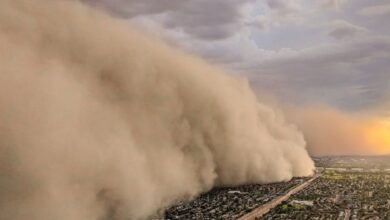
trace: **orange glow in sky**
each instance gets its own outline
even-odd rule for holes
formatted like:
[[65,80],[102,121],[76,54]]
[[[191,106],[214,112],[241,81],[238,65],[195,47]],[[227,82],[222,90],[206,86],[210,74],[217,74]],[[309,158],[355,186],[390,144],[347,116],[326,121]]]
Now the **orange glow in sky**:
[[366,137],[368,142],[375,150],[376,151],[381,154],[386,154],[390,153],[390,120],[377,120],[370,122],[368,128],[367,126]]

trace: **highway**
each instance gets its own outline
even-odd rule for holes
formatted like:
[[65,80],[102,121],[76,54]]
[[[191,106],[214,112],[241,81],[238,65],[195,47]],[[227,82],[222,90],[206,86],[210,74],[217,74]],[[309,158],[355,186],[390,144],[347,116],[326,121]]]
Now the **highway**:
[[351,209],[350,211],[349,209],[345,211],[345,213],[344,220],[349,220],[350,219]]
[[311,178],[297,186],[288,191],[283,195],[279,196],[275,198],[269,202],[262,205],[252,211],[241,217],[237,220],[253,220],[257,217],[261,217],[262,216],[269,212],[272,208],[274,208],[278,205],[284,201],[286,201],[292,195],[297,193],[306,187],[313,181],[318,178],[321,174],[316,174]]

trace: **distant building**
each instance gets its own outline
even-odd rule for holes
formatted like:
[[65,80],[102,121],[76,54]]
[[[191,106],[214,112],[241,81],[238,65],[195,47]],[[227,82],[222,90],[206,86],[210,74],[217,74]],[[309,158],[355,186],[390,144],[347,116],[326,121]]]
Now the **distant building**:
[[331,171],[346,172],[347,170],[347,168],[325,168],[326,171]]
[[358,172],[363,172],[363,168],[351,168],[351,171]]
[[292,205],[296,204],[300,205],[309,206],[313,206],[314,202],[313,204],[313,201],[297,200],[293,200],[289,203]]
[[243,192],[236,190],[232,190],[227,192],[229,193],[227,194],[245,194]]

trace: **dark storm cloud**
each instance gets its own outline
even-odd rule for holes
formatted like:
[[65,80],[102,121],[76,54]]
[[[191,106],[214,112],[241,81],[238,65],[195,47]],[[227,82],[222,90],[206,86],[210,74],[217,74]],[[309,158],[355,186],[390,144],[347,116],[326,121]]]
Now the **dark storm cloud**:
[[241,20],[242,16],[240,11],[243,5],[253,0],[171,0],[154,1],[152,0],[132,0],[128,1],[124,0],[81,0],[84,2],[96,6],[101,7],[109,11],[114,15],[127,18],[133,18],[137,16],[141,16],[161,14],[162,16],[159,21],[164,28],[182,31],[195,38],[210,40],[223,39],[234,35],[236,31],[241,28]]
[[360,10],[359,13],[366,16],[375,16],[386,15],[390,15],[390,3],[386,3],[384,4],[380,4],[368,6]]
[[289,99],[293,99],[305,102],[324,102],[350,109],[362,109],[385,101],[385,94],[389,90],[390,76],[387,68],[390,61],[390,40],[386,38],[368,38],[364,40],[351,42],[347,44],[340,44],[328,45],[308,50],[299,51],[279,56],[266,62],[247,68],[256,73],[252,74],[250,78],[254,86],[267,87],[282,96]]
[[367,31],[366,29],[352,24],[348,22],[342,20],[338,20],[336,21],[335,21],[331,24],[332,28],[330,32],[329,33],[330,36],[336,39],[344,39],[354,37],[359,34],[363,33]]
[[146,15],[163,13],[167,11],[174,10],[178,10],[185,4],[191,0],[157,0],[159,1],[151,0],[92,0],[80,0],[80,1],[88,4],[106,9],[114,15],[127,18],[131,18],[140,15]]
[[276,11],[281,14],[284,15],[296,12],[300,10],[300,6],[299,2],[301,1],[293,0],[267,0],[266,3],[269,8],[274,11]]

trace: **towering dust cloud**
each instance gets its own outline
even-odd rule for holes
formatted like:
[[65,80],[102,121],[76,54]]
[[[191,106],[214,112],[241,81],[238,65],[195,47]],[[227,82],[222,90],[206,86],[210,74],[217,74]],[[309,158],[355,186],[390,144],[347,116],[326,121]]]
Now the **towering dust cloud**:
[[0,219],[62,220],[115,219],[144,219],[176,201],[189,198],[216,185],[231,185],[252,182],[261,183],[287,180],[294,176],[311,175],[313,164],[306,151],[303,136],[295,127],[285,122],[279,113],[257,101],[246,81],[227,76],[219,69],[209,65],[199,59],[170,48],[158,40],[147,37],[128,28],[124,22],[110,18],[76,1],[22,0],[1,0],[0,8]]

